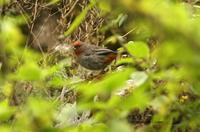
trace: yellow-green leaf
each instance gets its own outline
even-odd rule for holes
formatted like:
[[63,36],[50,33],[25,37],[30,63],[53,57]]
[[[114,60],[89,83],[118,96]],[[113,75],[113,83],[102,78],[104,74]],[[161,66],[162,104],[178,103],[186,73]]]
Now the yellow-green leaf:
[[135,42],[131,41],[129,42],[125,45],[129,53],[138,58],[148,58],[150,53],[149,48],[146,43],[142,42]]

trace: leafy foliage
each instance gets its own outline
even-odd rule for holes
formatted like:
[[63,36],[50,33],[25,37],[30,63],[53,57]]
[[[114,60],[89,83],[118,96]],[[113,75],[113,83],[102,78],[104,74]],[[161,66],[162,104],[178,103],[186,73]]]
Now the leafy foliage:
[[[27,46],[28,41],[27,34],[23,34],[21,25],[28,25],[27,21],[27,14],[18,14],[4,13],[0,18],[0,74],[0,131],[7,131],[99,131],[150,131],[200,131],[199,114],[200,101],[199,100],[200,73],[198,69],[200,66],[200,45],[199,40],[200,36],[199,5],[199,1],[161,0],[123,0],[97,1],[93,0],[86,3],[81,13],[78,13],[70,25],[62,34],[67,38],[77,30],[83,21],[87,23],[87,14],[92,13],[92,9],[98,9],[99,15],[106,20],[101,28],[96,31],[105,37],[103,44],[108,45],[112,42],[111,46],[118,50],[118,57],[114,68],[112,67],[105,74],[89,79],[81,79],[89,73],[79,68],[73,62],[73,54],[63,56],[59,53],[60,56],[50,52],[39,52]],[[63,1],[52,0],[45,3],[49,8],[59,6]],[[3,12],[9,4],[9,0],[4,1],[0,1],[0,5]],[[34,16],[30,18],[34,24]],[[78,8],[76,4],[73,8]],[[89,39],[85,33],[85,38]],[[58,49],[54,48],[55,53]]]

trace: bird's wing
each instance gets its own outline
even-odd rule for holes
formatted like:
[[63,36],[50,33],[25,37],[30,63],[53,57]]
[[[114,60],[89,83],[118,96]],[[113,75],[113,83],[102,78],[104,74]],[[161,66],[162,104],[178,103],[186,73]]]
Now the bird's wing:
[[99,55],[107,55],[113,53],[111,54],[116,54],[118,53],[109,49],[99,48],[101,49],[95,49],[95,53]]

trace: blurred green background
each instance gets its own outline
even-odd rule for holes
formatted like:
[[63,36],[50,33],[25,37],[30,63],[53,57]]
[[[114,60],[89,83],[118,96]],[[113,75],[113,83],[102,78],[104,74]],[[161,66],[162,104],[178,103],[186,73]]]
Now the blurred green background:
[[[0,0],[0,112],[0,131],[4,132],[17,131],[15,132],[50,131],[69,131],[130,132],[134,131],[141,132],[196,132],[200,131],[200,100],[199,102],[200,86],[200,40],[200,4],[199,0],[73,0],[21,0],[17,1],[13,0]],[[103,75],[97,75],[100,77],[89,77],[89,72],[78,65],[74,60],[73,54],[67,48],[75,40],[79,40],[97,45],[103,46],[118,51],[118,58]]]

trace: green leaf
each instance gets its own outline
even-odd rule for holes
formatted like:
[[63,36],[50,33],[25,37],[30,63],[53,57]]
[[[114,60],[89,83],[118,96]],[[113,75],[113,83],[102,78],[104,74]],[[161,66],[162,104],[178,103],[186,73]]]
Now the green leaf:
[[148,78],[148,76],[145,72],[139,71],[134,72],[131,76],[131,80],[130,78],[131,83],[135,86],[140,86],[145,83],[145,82]]
[[29,81],[41,80],[42,78],[42,69],[40,68],[39,67],[37,64],[33,63],[30,63],[26,64],[20,67],[17,73],[18,80],[19,79]]
[[10,2],[10,0],[0,0],[0,6],[1,6]]
[[149,48],[146,43],[142,42],[135,42],[131,41],[129,42],[125,45],[129,53],[138,58],[148,58],[150,54]]
[[116,65],[128,64],[132,64],[133,62],[133,58],[129,57],[127,58],[122,58],[118,60],[117,59]]
[[101,9],[104,14],[110,12],[111,10],[111,6],[109,2],[110,1],[104,0],[102,0],[98,2],[98,7]]
[[131,126],[125,121],[123,121],[119,120],[121,121],[115,120],[111,121],[110,120],[109,127],[110,125],[109,130],[111,132],[132,132]]
[[0,19],[1,23],[0,24],[1,30],[0,35],[3,42],[6,43],[6,45],[5,43],[6,48],[12,49],[16,49],[16,45],[17,46],[22,43],[23,43],[24,39],[24,37],[22,33],[21,32],[21,31],[17,26],[15,22],[12,17],[4,17],[4,19]]
[[57,3],[61,1],[59,0],[48,0],[48,5],[56,4]]
[[148,88],[148,85],[144,84],[142,86],[138,87],[135,89],[133,91],[132,95],[128,96],[125,100],[121,101],[125,103],[121,103],[122,105],[120,107],[126,110],[129,110],[135,108],[139,108],[143,109],[149,104],[150,100],[150,95],[147,91],[146,93],[146,89]]
[[171,129],[173,120],[171,114],[164,122],[161,129],[162,132],[171,132]]
[[64,79],[63,78],[58,76],[53,76],[55,77],[52,77],[49,83],[49,85],[54,87],[59,86],[63,86],[64,82]]
[[3,94],[7,97],[13,96],[12,95],[13,89],[13,85],[10,83],[6,82],[3,87],[2,90]]
[[38,120],[38,122],[40,122],[42,126],[51,126],[53,121],[52,118],[53,120],[53,115],[55,111],[54,112],[54,107],[55,105],[51,102],[47,101],[43,99],[40,99],[31,97],[28,101],[28,105],[26,106],[27,110],[28,113],[31,118],[34,118]]
[[100,81],[94,82],[90,84],[83,84],[79,86],[79,90],[80,90],[87,96],[85,97],[90,97],[96,95],[98,93],[105,92],[109,92],[115,89],[120,87],[125,84],[126,81],[130,76],[133,71],[133,69],[127,68],[110,74],[109,74],[104,78]]
[[119,19],[118,26],[121,27],[123,23],[127,20],[128,16],[127,14],[122,14],[120,18]]
[[10,126],[8,125],[1,125],[0,128],[1,132],[12,132],[12,130]]
[[14,114],[15,110],[15,109],[16,108],[9,106],[9,104],[8,100],[3,100],[5,101],[0,102],[0,120],[3,121],[7,120]]

